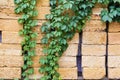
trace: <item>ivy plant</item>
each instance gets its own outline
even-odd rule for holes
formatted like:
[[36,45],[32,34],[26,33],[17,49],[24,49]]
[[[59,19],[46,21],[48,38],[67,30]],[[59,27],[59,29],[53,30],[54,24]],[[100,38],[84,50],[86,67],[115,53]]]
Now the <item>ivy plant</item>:
[[[44,45],[43,50],[44,56],[39,61],[41,65],[39,71],[39,72],[44,74],[44,76],[40,79],[43,80],[57,80],[61,79],[59,72],[58,73],[59,66],[58,62],[60,58],[69,45],[68,46],[68,41],[72,39],[76,32],[78,32],[82,31],[87,20],[89,20],[92,13],[92,7],[93,9],[96,3],[100,3],[107,6],[107,9],[104,9],[100,14],[102,21],[106,22],[110,22],[115,21],[120,22],[120,0],[50,0],[51,11],[50,9],[50,11],[51,13],[45,16],[47,20],[48,21],[44,23],[41,28],[42,33],[44,33],[44,35],[41,41],[42,44]],[[23,40],[21,44],[22,46],[22,51],[24,58],[23,72],[22,75],[24,79],[24,80],[28,80],[28,76],[34,73],[34,69],[31,67],[33,63],[32,58],[34,55],[35,57],[35,50],[37,33],[33,31],[34,27],[37,25],[37,21],[33,19],[38,13],[35,9],[36,4],[36,0],[14,0],[14,1],[17,6],[15,9],[15,13],[20,14],[22,14],[22,17],[18,19],[18,22],[23,25],[23,29],[20,31],[20,35],[23,36]]]
[[24,64],[22,68],[23,72],[22,71],[22,76],[24,79],[25,80],[29,80],[29,75],[33,74],[34,70],[32,67],[33,61],[32,62],[32,57],[35,56],[35,51],[36,41],[37,33],[33,31],[34,27],[37,25],[37,21],[33,19],[34,17],[38,15],[38,11],[36,9],[35,11],[36,4],[36,0],[14,0],[14,3],[17,5],[15,9],[15,13],[18,14],[22,14],[22,17],[18,19],[18,23],[22,24],[23,25],[23,29],[21,30],[20,30],[19,34],[24,37],[23,38],[21,45],[22,45],[22,53],[24,57]]
[[101,14],[101,17],[104,22],[120,22],[120,0],[110,0],[108,4],[108,9],[104,9]]

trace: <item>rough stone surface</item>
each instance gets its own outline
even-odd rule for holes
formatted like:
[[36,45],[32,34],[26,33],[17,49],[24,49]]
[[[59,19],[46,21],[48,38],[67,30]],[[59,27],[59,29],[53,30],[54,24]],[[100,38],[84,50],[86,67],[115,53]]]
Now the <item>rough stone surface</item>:
[[77,66],[76,61],[77,63],[76,58],[77,57],[66,57],[62,56],[59,61],[59,66],[62,68],[73,68]]
[[120,56],[108,56],[108,67],[120,67]]
[[0,19],[0,29],[4,30],[5,31],[18,31],[22,29],[22,25],[18,24],[17,20],[10,20]]
[[83,32],[83,44],[106,44],[106,33],[104,32]]
[[82,45],[82,55],[85,56],[101,56],[106,54],[106,46],[104,45]]
[[93,14],[98,14],[98,15],[102,13],[100,12],[104,9],[102,8],[93,8],[92,12],[93,10]]
[[108,68],[108,75],[109,79],[118,80],[120,79],[120,68]]
[[21,56],[0,56],[0,67],[22,67],[23,65],[23,57]]
[[105,68],[83,68],[83,78],[85,79],[89,79],[94,80],[92,79],[99,80],[99,79],[102,80],[105,76]]
[[36,47],[36,55],[44,55],[42,51],[42,47],[43,48],[41,44],[37,44]]
[[120,56],[120,45],[108,45],[108,55],[113,56]]
[[15,78],[21,79],[21,68],[0,68],[0,79],[10,79],[8,80],[12,79],[16,79]]
[[18,32],[5,31],[2,31],[2,43],[21,43],[22,37],[19,36]]
[[22,49],[20,44],[14,44],[16,45],[12,44],[0,44],[0,55],[22,55],[21,50]]
[[78,75],[77,77],[78,73],[77,75],[77,68],[61,68],[57,71],[61,74],[61,78],[64,79],[77,79]]
[[77,56],[78,52],[78,44],[72,44],[70,43],[67,49],[63,54],[63,56]]
[[9,1],[7,0],[1,0],[0,2],[0,6],[7,6]]
[[50,7],[39,7],[36,9],[40,12],[39,13],[37,17],[39,19],[45,19],[45,15],[50,13]]
[[83,30],[83,31],[90,32],[100,32],[98,31],[102,32],[100,31],[105,31],[106,27],[105,23],[99,20],[91,20],[87,22]]
[[86,67],[91,68],[89,67],[94,68],[102,68],[100,67],[104,68],[105,66],[105,56],[101,57],[93,56],[82,56],[82,67]]
[[120,33],[108,33],[108,43],[111,44],[120,44]]
[[114,22],[110,23],[109,24],[109,32],[120,32],[120,23]]

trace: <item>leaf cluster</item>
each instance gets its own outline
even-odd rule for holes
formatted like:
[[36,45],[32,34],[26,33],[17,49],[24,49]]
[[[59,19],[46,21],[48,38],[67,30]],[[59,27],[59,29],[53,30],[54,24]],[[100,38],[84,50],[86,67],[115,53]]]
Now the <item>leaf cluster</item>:
[[104,9],[101,14],[101,17],[104,22],[120,22],[120,0],[110,0],[109,4],[108,5],[108,9]]
[[42,25],[41,30],[45,35],[43,37],[41,41],[44,45],[43,52],[45,55],[45,56],[41,58],[39,62],[42,64],[39,70],[40,72],[44,74],[44,76],[40,79],[43,80],[59,80],[60,78],[60,74],[57,72],[59,67],[58,61],[62,55],[65,50],[66,50],[68,46],[68,42],[71,38],[72,39],[76,32],[81,32],[87,20],[90,19],[90,15],[92,14],[92,8],[94,7],[95,3],[96,2],[92,1],[90,2],[89,0],[83,1],[85,0],[58,0],[56,6],[56,0],[51,0],[51,14],[46,15],[47,22],[46,22]]
[[33,74],[34,70],[31,66],[32,66],[33,63],[32,58],[34,55],[35,57],[35,51],[36,41],[37,33],[33,31],[34,28],[37,24],[37,20],[32,19],[39,14],[38,13],[36,9],[35,11],[36,4],[36,0],[14,0],[15,5],[16,3],[15,13],[17,14],[21,14],[22,16],[22,17],[18,19],[18,23],[23,25],[23,29],[21,30],[20,30],[19,34],[24,37],[23,38],[21,45],[22,45],[22,53],[24,57],[24,64],[22,68],[23,71],[22,76],[24,79],[25,80],[29,80],[28,77],[29,75]]

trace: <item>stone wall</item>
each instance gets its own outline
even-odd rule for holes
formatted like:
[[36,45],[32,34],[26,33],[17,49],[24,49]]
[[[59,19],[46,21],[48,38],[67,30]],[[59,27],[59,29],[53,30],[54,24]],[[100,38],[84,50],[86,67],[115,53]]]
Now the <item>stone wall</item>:
[[[84,79],[101,79],[107,76],[108,74],[108,78],[113,79],[118,78],[120,79],[120,30],[120,24],[118,23],[112,23],[108,25],[107,25],[100,20],[100,16],[99,15],[102,9],[102,6],[98,5],[93,9],[93,13],[90,20],[86,23],[85,27],[82,33],[82,36],[80,40],[81,40],[79,44],[79,33],[76,33],[74,37],[70,42],[69,40],[69,46],[67,50],[65,51],[63,55],[59,61],[60,69],[58,70],[61,75],[62,79],[77,79],[78,77],[77,61],[78,49],[82,50],[80,51],[82,58],[82,74]],[[21,16],[14,13],[15,4],[14,6],[14,0],[1,0],[0,3],[0,30],[2,33],[2,41],[0,44],[0,79],[8,79],[21,78],[21,68],[23,65],[23,57],[21,53],[21,49],[22,49],[20,44],[22,39],[23,38],[18,35],[19,30],[22,29],[22,25],[18,24],[17,19]],[[40,28],[43,22],[45,22],[45,14],[48,14],[50,9],[49,4],[49,0],[39,0],[37,4],[37,8],[39,12],[39,16],[35,18],[39,20],[38,26],[35,29],[36,32],[38,32],[37,42],[36,51],[36,55],[33,59],[34,63],[32,66],[34,67],[35,72],[34,74],[29,76],[30,79],[38,79],[43,75],[38,72],[39,66],[40,68],[39,59],[40,57],[44,56],[42,53],[42,46],[40,42],[40,38],[41,39],[43,34],[40,32]],[[82,45],[80,46],[82,47],[78,47],[78,44]]]

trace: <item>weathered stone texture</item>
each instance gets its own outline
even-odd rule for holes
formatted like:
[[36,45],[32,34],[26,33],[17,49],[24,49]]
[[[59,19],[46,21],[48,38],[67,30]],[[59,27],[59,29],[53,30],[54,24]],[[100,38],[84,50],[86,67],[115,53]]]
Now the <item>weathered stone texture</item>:
[[113,56],[120,56],[120,45],[108,45],[108,55]]
[[12,43],[16,43],[20,44],[22,40],[22,37],[19,36],[18,32],[5,31],[2,31],[2,43],[9,43],[7,44],[11,43],[14,44]]
[[21,79],[21,68],[0,68],[0,79],[10,79],[8,80],[12,79],[16,79],[15,78]]
[[105,56],[101,57],[93,56],[82,56],[82,67],[95,68],[100,68],[103,67],[101,68],[105,67]]
[[82,45],[82,56],[104,56],[106,53],[106,46],[104,45]]
[[115,44],[113,45],[117,44],[120,44],[120,33],[108,33],[108,43],[111,44]]
[[105,23],[100,20],[89,20],[91,21],[87,21],[87,22],[83,30],[83,31],[88,32],[100,32],[105,31],[106,27]]
[[109,79],[115,80],[119,80],[120,78],[120,68],[108,68],[108,75]]
[[92,79],[100,80],[98,79],[102,80],[105,76],[105,68],[83,68],[83,78],[87,80],[88,79],[94,80]]
[[22,55],[21,50],[22,48],[20,44],[14,44],[16,45],[12,44],[0,44],[0,55],[12,55],[10,56],[17,55]]
[[106,33],[104,32],[83,32],[83,44],[95,44],[93,45],[98,44],[106,44]]
[[22,67],[23,65],[23,57],[21,56],[0,56],[0,67]]
[[120,32],[120,23],[114,22],[113,22],[109,24],[109,32]]
[[108,56],[108,67],[118,67],[116,68],[120,67],[120,56]]

